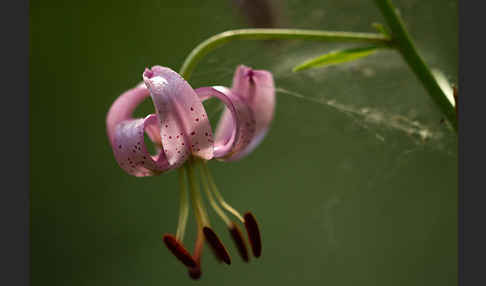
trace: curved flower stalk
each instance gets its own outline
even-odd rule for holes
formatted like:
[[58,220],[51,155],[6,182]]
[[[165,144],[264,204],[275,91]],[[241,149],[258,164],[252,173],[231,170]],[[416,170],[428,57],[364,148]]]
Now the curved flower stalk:
[[[248,263],[249,257],[245,241],[237,224],[228,217],[227,213],[234,215],[245,227],[254,257],[259,257],[261,253],[261,239],[258,225],[253,215],[249,212],[242,215],[226,202],[219,191],[206,163],[213,158],[223,161],[232,161],[240,159],[249,154],[261,141],[265,135],[273,118],[275,102],[275,89],[272,75],[269,71],[257,70],[241,65],[236,70],[231,88],[220,86],[199,88],[195,90],[177,73],[167,67],[155,66],[144,71],[142,83],[122,94],[112,105],[106,119],[108,137],[116,160],[121,168],[129,174],[138,177],[158,175],[173,169],[179,169],[180,191],[180,213],[176,235],[164,234],[163,240],[168,249],[188,268],[190,277],[197,279],[201,274],[200,260],[204,239],[208,243],[218,260],[230,265],[231,259],[225,247],[211,227],[200,193],[201,183],[212,207],[227,226],[242,259]],[[182,245],[189,210],[187,196],[187,186],[198,227],[198,232],[193,255]],[[213,97],[223,101],[225,109],[216,129],[215,137],[202,102]],[[156,111],[143,118],[133,118],[132,113],[139,104],[150,95]],[[156,154],[150,154],[143,139],[145,133],[156,147]]]

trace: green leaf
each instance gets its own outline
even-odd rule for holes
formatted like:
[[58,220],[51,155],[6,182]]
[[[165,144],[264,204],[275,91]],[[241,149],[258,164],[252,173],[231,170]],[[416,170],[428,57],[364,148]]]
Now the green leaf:
[[293,68],[293,72],[301,71],[306,69],[319,67],[351,61],[368,56],[375,52],[378,48],[375,46],[371,46],[365,47],[358,48],[333,51],[315,58],[309,60]]

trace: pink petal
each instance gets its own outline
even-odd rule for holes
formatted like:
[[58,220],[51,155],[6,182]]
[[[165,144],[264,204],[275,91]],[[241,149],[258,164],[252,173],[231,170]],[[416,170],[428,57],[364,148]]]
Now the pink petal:
[[[231,157],[231,160],[237,160],[247,155],[256,148],[266,135],[274,115],[275,103],[275,89],[273,77],[270,72],[263,70],[254,70],[241,64],[237,69],[233,78],[233,83],[231,91],[239,96],[250,108],[254,115],[256,124],[255,129],[255,133],[250,143],[245,149]],[[229,117],[230,110],[225,110],[221,120],[218,125],[217,130],[222,132],[228,129],[230,124]]]
[[[226,106],[227,113],[226,117],[222,118],[226,123],[224,124],[219,124],[216,133],[216,141],[214,144],[214,157],[224,160],[230,160],[233,155],[236,154],[247,147],[253,137],[255,130],[255,122],[253,114],[248,105],[240,98],[233,93],[227,88],[219,86],[214,87],[205,87],[196,89],[195,91],[202,101],[212,97],[215,97],[222,101]],[[213,141],[208,139],[209,142]]]
[[125,120],[132,118],[132,114],[135,109],[145,98],[149,96],[149,92],[143,82],[131,89],[125,92],[117,98],[110,108],[106,119],[107,129],[108,136],[110,140],[110,143],[112,143],[116,125]]
[[207,160],[213,159],[213,144],[207,140],[213,139],[212,130],[205,110],[200,100],[192,88],[179,74],[168,68],[159,66],[155,66],[150,69],[146,69],[143,75],[144,82],[149,90],[161,125],[161,129],[160,134],[165,154],[170,164],[173,165],[186,159],[190,153]]
[[123,121],[116,125],[115,129],[112,135],[112,140],[114,155],[120,167],[130,174],[139,177],[156,175],[168,170],[171,168],[163,153],[153,156],[148,153],[144,140],[144,132],[151,126],[157,127],[158,121],[155,114],[152,114],[143,119],[130,119]]
[[130,174],[137,176],[148,176],[157,174],[169,169],[169,165],[164,155],[156,156],[151,156],[146,150],[143,135],[144,129],[156,146],[161,146],[160,136],[159,133],[160,127],[154,114],[144,119],[133,119],[132,114],[135,108],[150,94],[143,81],[141,84],[125,92],[117,98],[110,108],[106,120],[108,136],[116,159],[121,168]]

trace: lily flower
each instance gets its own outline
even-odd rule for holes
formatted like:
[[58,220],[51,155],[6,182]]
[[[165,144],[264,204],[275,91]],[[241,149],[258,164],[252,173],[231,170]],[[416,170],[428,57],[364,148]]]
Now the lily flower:
[[[257,70],[241,65],[236,70],[231,89],[222,86],[204,87],[195,90],[177,73],[167,67],[155,66],[143,72],[143,82],[119,96],[112,105],[106,119],[108,137],[117,163],[128,174],[139,177],[159,175],[170,170],[178,169],[180,189],[180,212],[176,235],[164,234],[163,240],[168,249],[188,268],[190,277],[197,279],[201,276],[201,266],[200,261],[203,243],[206,240],[218,260],[230,265],[231,259],[225,247],[211,227],[200,192],[200,182],[204,189],[211,206],[227,226],[242,259],[248,263],[249,257],[245,241],[237,224],[228,217],[227,213],[231,214],[244,224],[254,257],[259,257],[262,249],[260,231],[255,218],[250,211],[242,215],[225,201],[218,189],[206,163],[209,160],[232,161],[240,159],[249,154],[261,141],[265,135],[273,118],[275,102],[275,89],[272,73],[262,70]],[[198,228],[196,241],[193,255],[182,244],[189,210],[187,196],[187,185]],[[202,102],[213,97],[221,100],[225,108],[214,135]],[[133,118],[132,113],[139,104],[150,95],[156,111],[143,118]],[[150,154],[145,143],[145,133],[155,146],[156,154]]]

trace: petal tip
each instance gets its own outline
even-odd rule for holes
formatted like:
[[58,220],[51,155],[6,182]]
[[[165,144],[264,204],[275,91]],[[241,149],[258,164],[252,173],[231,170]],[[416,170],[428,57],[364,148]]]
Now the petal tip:
[[153,77],[154,73],[151,69],[147,68],[146,67],[143,73],[144,80],[145,78],[149,79]]

